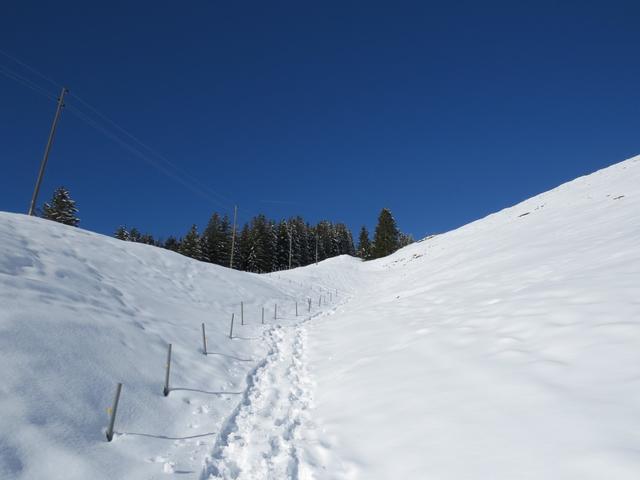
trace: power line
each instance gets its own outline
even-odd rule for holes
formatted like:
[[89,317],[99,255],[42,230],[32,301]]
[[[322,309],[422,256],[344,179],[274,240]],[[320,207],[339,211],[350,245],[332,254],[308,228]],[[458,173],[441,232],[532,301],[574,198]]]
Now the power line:
[[132,146],[110,131],[86,115],[76,107],[68,106],[67,109],[78,118],[119,145],[130,153],[145,161],[169,177],[178,182],[193,193],[211,202],[221,204],[218,200],[212,197],[205,192],[191,184],[187,181],[154,160],[136,148]]
[[[105,136],[116,143],[124,149],[148,163],[189,190],[207,200],[230,209],[234,202],[227,197],[205,185],[195,177],[179,167],[164,156],[156,151],[127,130],[76,94],[68,94],[79,102],[95,116],[128,138],[140,148],[131,145],[98,121],[92,118],[80,109],[71,105],[66,106],[74,115]],[[4,65],[0,64],[0,73],[51,100],[55,100],[57,97],[41,86]],[[50,84],[59,87],[59,83],[28,64],[0,49],[0,53],[25,69],[33,73]],[[140,150],[143,149],[167,165],[166,166],[154,160]]]
[[41,95],[51,100],[56,100],[56,95],[43,88],[4,65],[0,64],[0,73],[13,80],[32,90]]
[[106,122],[110,124],[123,134],[132,140],[140,146],[164,162],[172,168],[180,173],[202,189],[207,191],[211,194],[220,198],[220,203],[225,202],[229,208],[233,203],[233,201],[221,194],[212,190],[203,184],[197,179],[187,172],[182,170],[172,162],[145,143],[111,119],[99,111],[94,107],[77,95],[72,93],[71,96],[79,101],[86,107]]
[[1,54],[28,70],[50,83],[57,88],[61,87],[60,83],[53,80],[49,77],[43,74],[39,71],[33,67],[25,63],[1,49],[0,50],[0,54]]

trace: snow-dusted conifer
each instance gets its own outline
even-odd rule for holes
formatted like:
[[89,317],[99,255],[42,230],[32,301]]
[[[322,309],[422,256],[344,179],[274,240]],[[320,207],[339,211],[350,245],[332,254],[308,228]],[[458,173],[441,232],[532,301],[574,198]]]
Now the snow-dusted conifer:
[[56,189],[50,202],[44,204],[42,211],[42,217],[51,220],[71,226],[78,226],[80,220],[76,215],[78,211],[74,200],[72,200],[68,191],[65,187],[61,186]]
[[380,258],[389,255],[394,252],[399,248],[399,232],[394,219],[389,209],[383,208],[380,213],[374,236],[374,243],[372,249],[372,258]]

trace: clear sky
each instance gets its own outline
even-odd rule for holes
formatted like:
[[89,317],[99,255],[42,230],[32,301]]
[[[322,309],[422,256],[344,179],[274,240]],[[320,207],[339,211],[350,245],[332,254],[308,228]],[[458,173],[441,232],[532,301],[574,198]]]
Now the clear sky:
[[[42,2],[6,0],[0,13],[0,210],[26,212],[55,106],[59,84],[70,88],[40,198],[45,201],[57,185],[66,185],[79,204],[82,227],[110,234],[123,223],[157,235],[183,234],[192,222],[203,226],[213,210],[232,213],[232,204],[239,203],[242,221],[259,211],[276,218],[298,214],[313,222],[324,218],[347,223],[355,231],[362,223],[372,228],[381,207],[391,208],[401,228],[417,237],[448,230],[580,176],[640,153],[640,3],[636,1],[434,2],[267,2],[211,1]],[[106,122],[83,100],[124,130]],[[37,69],[53,83],[35,74],[24,65]],[[127,135],[133,135],[152,150],[146,150]]]

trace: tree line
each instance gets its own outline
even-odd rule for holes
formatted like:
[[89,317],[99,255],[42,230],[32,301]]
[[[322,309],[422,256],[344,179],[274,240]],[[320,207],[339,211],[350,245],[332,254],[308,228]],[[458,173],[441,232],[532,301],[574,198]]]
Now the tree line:
[[[299,216],[277,221],[268,218],[262,214],[257,215],[243,225],[236,228],[235,240],[233,233],[233,225],[228,216],[213,212],[204,230],[200,233],[196,225],[192,225],[186,234],[180,238],[171,236],[164,240],[156,240],[149,234],[141,234],[136,228],[128,229],[123,225],[115,231],[115,237],[124,240],[150,244],[169,249],[195,259],[250,272],[263,273],[293,268],[306,265],[342,254],[355,256],[355,247],[350,230],[342,223],[334,223],[324,220],[312,226]],[[233,250],[233,264],[231,258]]]
[[[264,273],[303,266],[332,257],[345,254],[367,260],[384,257],[413,242],[413,237],[400,232],[390,211],[385,208],[380,211],[373,239],[370,239],[366,226],[361,228],[357,247],[354,243],[351,231],[344,223],[334,223],[324,220],[312,225],[299,216],[277,221],[260,214],[235,229],[228,216],[214,212],[201,234],[194,223],[183,237],[170,236],[165,240],[155,238],[150,234],[141,232],[136,228],[118,227],[114,236],[121,240],[148,244],[174,251],[194,259],[250,272]],[[78,210],[67,189],[59,186],[50,202],[45,203],[41,213],[43,218],[74,226],[79,225]]]

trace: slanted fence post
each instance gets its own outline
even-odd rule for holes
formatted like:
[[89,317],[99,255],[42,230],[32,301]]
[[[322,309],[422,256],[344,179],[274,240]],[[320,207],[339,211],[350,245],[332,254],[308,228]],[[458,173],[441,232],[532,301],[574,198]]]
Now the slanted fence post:
[[277,304],[275,304],[274,309],[274,320],[277,320]]
[[308,310],[310,313],[311,309],[312,299],[310,298],[308,298]]
[[106,434],[107,441],[111,442],[113,438],[115,420],[120,396],[123,383],[118,383],[114,400],[113,406],[110,410],[110,422]]
[[165,385],[163,391],[164,397],[168,396],[170,391],[169,386],[170,373],[171,361],[172,348],[172,344],[169,344],[168,347],[167,359],[165,377]]
[[243,303],[241,300],[241,325],[244,325],[244,321],[243,308]]
[[264,323],[264,314],[265,310],[263,305],[262,310],[262,314],[261,319],[263,325]]
[[232,313],[231,322],[229,337],[231,340],[233,337],[233,331],[234,317],[234,313]]
[[202,323],[202,335],[203,347],[203,351],[204,355],[207,355],[207,345],[206,338],[205,325],[206,324]]
[[298,315],[298,304],[296,299],[295,306],[295,314],[297,318]]

